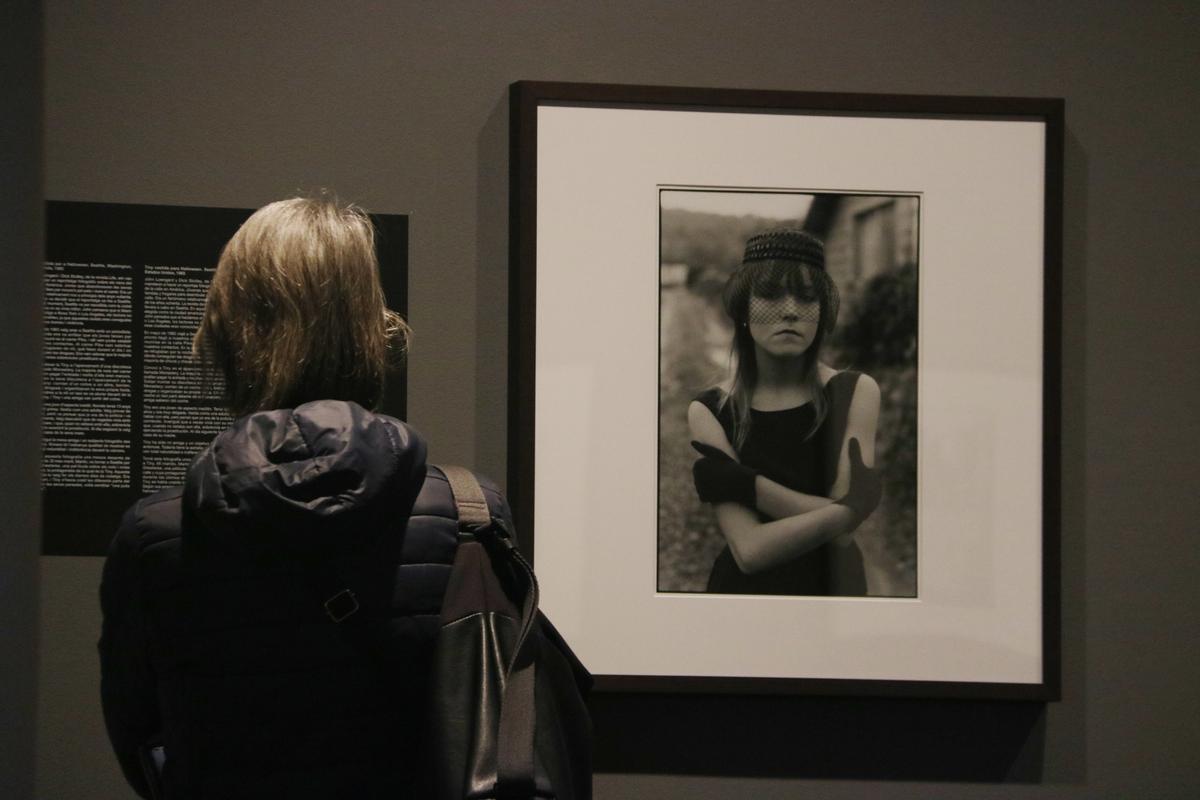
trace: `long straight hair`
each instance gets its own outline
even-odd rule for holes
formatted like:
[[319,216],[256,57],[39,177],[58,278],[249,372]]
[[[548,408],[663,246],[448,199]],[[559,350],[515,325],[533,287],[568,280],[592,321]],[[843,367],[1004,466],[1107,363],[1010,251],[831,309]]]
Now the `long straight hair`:
[[[739,323],[736,327],[731,349],[732,376],[725,402],[730,407],[733,423],[734,449],[740,451],[752,428],[752,401],[758,378],[757,356],[754,342],[746,325]],[[828,403],[820,380],[818,367],[820,350],[824,339],[823,327],[819,329],[810,346],[801,359],[801,371],[815,412],[812,424],[805,436],[806,440],[816,433],[828,412]]]
[[731,346],[731,380],[723,403],[730,408],[733,425],[733,448],[739,452],[749,435],[752,425],[752,399],[759,379],[756,346],[748,328],[748,309],[751,296],[772,297],[784,292],[803,298],[814,296],[819,301],[821,318],[814,338],[802,356],[800,369],[814,409],[813,421],[804,438],[811,438],[822,424],[828,412],[828,403],[820,380],[818,366],[823,343],[836,323],[838,304],[837,290],[824,270],[787,261],[761,261],[739,268],[727,283],[723,298],[726,312],[734,322],[734,334]]

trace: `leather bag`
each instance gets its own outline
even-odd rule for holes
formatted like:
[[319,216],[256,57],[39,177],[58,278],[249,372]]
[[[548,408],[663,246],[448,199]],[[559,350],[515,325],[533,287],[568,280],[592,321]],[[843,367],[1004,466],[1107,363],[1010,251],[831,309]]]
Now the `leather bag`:
[[517,549],[514,536],[503,519],[492,515],[474,475],[462,467],[442,467],[454,494],[459,520],[459,543],[443,603],[433,665],[429,733],[435,800],[527,800],[538,798],[561,800],[591,800],[591,721],[582,695],[591,686],[591,676],[538,608],[538,585],[531,567]]

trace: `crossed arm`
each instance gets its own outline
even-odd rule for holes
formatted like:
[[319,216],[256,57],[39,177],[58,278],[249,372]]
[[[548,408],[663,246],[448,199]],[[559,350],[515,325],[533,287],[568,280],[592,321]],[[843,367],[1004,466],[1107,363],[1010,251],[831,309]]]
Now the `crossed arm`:
[[[861,450],[861,464],[868,468],[874,465],[874,447],[880,400],[879,388],[875,381],[865,374],[857,380],[849,411],[846,431],[841,443],[836,477],[827,497],[798,492],[760,475],[754,477],[755,504],[753,508],[734,502],[718,502],[713,505],[717,521],[738,566],[744,573],[751,574],[782,564],[834,539],[852,533],[864,517],[842,501],[852,490],[851,440],[856,440]],[[720,424],[709,409],[701,403],[693,401],[688,410],[688,422],[693,439],[717,450],[736,461],[737,457]],[[759,513],[771,519],[761,523]]]

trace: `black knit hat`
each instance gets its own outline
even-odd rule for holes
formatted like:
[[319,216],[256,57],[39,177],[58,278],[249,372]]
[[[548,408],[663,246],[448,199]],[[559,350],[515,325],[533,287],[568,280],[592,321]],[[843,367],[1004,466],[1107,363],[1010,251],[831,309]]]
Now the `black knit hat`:
[[805,231],[795,228],[780,228],[757,234],[747,239],[742,264],[764,261],[790,261],[806,264],[823,270],[825,266],[824,247],[821,241]]
[[821,301],[822,307],[821,324],[827,334],[836,324],[840,302],[839,292],[825,269],[824,246],[820,239],[798,228],[779,228],[756,234],[747,239],[742,264],[735,269],[726,283],[722,295],[723,305],[729,317],[740,324],[747,321],[750,296],[775,297],[785,292]]

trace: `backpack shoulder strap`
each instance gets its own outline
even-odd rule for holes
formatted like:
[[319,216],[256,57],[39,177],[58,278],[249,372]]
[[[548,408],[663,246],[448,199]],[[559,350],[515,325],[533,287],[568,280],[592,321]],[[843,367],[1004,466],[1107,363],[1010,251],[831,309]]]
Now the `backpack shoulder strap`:
[[491,514],[485,497],[476,477],[470,470],[460,466],[440,466],[448,481],[457,507],[460,529],[473,529],[488,524],[491,520]]
[[[521,627],[510,662],[500,703],[500,716],[497,733],[497,790],[501,797],[531,797],[535,786],[535,739],[536,717],[535,698],[537,637],[531,636],[538,608],[538,585],[531,567],[511,541],[505,540],[498,552],[524,581],[525,589],[521,613]],[[457,507],[460,533],[480,532],[492,522],[492,516],[481,487],[473,473],[462,466],[438,466],[447,478]]]

